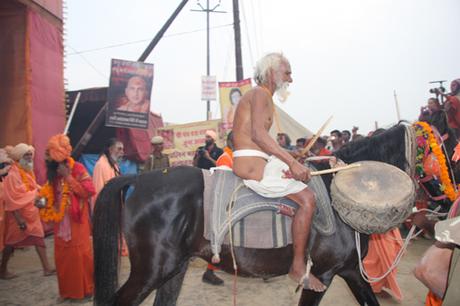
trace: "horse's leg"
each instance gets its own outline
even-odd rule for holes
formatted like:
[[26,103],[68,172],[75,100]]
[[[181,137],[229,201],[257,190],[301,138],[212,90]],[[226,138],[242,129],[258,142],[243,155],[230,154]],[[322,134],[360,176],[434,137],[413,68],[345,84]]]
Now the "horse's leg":
[[175,276],[170,279],[165,283],[157,290],[153,306],[175,306],[179,295],[189,262],[187,261],[180,267],[180,271]]
[[346,282],[355,297],[360,305],[376,306],[380,305],[376,297],[371,288],[370,284],[363,279],[358,269],[352,269],[339,273],[339,274]]
[[[185,256],[169,256],[165,253],[157,256],[135,256],[133,251],[130,248],[130,256],[134,256],[131,260],[132,265],[130,274],[128,279],[116,293],[114,305],[126,306],[139,305],[154,289],[158,289],[165,285],[165,290],[160,290],[160,294],[163,298],[162,301],[164,301],[164,295],[171,289],[175,289],[173,293],[175,298],[170,304],[157,303],[154,305],[174,305],[180,291],[182,283],[188,264],[188,260],[184,262]],[[174,285],[178,286],[175,288],[171,287]]]

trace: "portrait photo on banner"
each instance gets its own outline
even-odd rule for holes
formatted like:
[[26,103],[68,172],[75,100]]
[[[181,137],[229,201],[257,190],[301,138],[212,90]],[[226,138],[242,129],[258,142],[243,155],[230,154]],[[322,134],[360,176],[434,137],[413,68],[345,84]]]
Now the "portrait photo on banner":
[[150,107],[150,98],[152,90],[153,78],[153,64],[116,59],[112,59],[110,81],[107,95],[108,103],[108,107],[106,117],[106,126],[132,128],[148,129]]
[[219,82],[219,94],[221,110],[222,118],[222,127],[224,130],[228,130],[232,129],[233,125],[233,120],[235,111],[238,104],[242,96],[252,87],[251,83],[251,79],[240,80],[242,81],[232,82]]

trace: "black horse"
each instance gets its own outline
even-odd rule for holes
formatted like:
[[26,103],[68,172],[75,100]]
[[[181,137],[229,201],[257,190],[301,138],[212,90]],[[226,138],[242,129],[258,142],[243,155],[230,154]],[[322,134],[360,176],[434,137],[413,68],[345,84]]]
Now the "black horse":
[[[95,272],[95,305],[139,305],[153,290],[157,290],[154,306],[175,305],[190,258],[196,256],[200,257],[210,262],[212,254],[209,241],[204,239],[203,195],[204,185],[201,170],[193,167],[178,167],[134,176],[119,177],[110,181],[99,195],[95,206],[93,233]],[[311,257],[314,263],[312,271],[326,286],[330,285],[335,275],[342,277],[346,282],[360,305],[379,305],[370,285],[361,277],[358,265],[359,260],[355,246],[354,230],[346,224],[336,215],[336,233],[330,236],[321,236],[313,227],[310,236]],[[347,163],[363,160],[384,161],[405,170],[408,165],[405,155],[405,126],[400,124],[393,127],[381,134],[350,143],[335,154]],[[266,278],[287,274],[293,257],[291,245],[283,248],[271,249],[252,249],[235,247],[235,253],[239,276]],[[131,271],[128,279],[119,290],[117,280],[119,258],[118,247],[122,231],[128,243]],[[303,289],[298,305],[318,305],[325,292],[319,293]],[[226,272],[233,273],[231,253],[228,247],[222,246],[221,261],[219,267]],[[368,236],[360,234],[363,257],[367,253]],[[135,186],[132,195],[123,203],[123,191],[130,186]],[[326,186],[330,184],[331,176],[323,176]]]

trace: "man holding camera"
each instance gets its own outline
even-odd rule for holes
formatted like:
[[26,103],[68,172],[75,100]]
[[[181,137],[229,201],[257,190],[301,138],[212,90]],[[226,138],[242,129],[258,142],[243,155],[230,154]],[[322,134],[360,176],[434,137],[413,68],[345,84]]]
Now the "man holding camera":
[[200,146],[197,150],[194,157],[193,162],[193,166],[203,169],[209,169],[216,166],[216,162],[219,157],[223,154],[223,150],[216,145],[215,141],[217,140],[217,133],[211,130],[207,130],[205,134],[205,146]]

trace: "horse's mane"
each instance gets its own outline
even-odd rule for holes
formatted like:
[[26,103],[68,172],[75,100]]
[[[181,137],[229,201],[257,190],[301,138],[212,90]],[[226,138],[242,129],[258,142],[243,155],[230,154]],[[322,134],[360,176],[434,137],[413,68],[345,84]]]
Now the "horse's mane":
[[373,136],[350,142],[345,145],[333,154],[348,164],[349,163],[366,160],[380,161],[391,164],[403,170],[405,170],[407,163],[405,155],[405,125],[401,124],[398,124],[385,131]]

